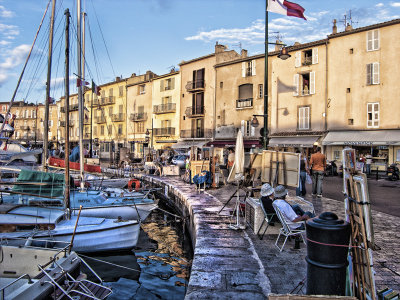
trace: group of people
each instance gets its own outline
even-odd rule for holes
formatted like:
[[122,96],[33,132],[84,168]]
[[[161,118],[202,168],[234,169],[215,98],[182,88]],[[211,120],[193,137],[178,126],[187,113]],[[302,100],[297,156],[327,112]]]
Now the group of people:
[[[321,153],[321,148],[317,146],[316,152],[311,155],[310,161],[308,161],[304,153],[301,153],[300,160],[300,175],[299,186],[296,190],[296,196],[306,196],[306,186],[307,176],[312,176],[312,196],[322,197],[322,184],[326,167],[326,159],[325,155]],[[300,153],[300,151],[297,152]]]
[[292,230],[300,230],[305,229],[303,221],[305,221],[315,216],[312,212],[306,212],[298,205],[291,205],[286,201],[286,197],[288,193],[287,189],[283,185],[278,185],[275,189],[267,183],[262,185],[260,193],[260,201],[261,201],[265,211],[268,214],[275,214],[270,223],[277,221],[274,209],[272,203],[274,203],[279,209],[289,225]]

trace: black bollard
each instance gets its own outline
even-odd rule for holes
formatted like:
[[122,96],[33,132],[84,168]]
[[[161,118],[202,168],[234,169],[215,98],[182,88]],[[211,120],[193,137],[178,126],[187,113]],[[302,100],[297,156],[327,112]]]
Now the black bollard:
[[310,219],[306,223],[307,247],[307,287],[306,294],[311,295],[345,295],[346,275],[346,268],[348,264],[347,255],[348,257],[348,248],[351,229],[350,224],[342,220],[339,220],[336,214],[329,212],[324,212],[317,218]]

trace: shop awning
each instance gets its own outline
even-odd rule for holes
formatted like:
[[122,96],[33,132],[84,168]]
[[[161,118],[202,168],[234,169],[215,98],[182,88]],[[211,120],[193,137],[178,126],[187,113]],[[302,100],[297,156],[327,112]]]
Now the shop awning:
[[323,145],[327,145],[331,146],[336,145],[347,145],[362,146],[385,145],[389,145],[400,144],[400,130],[371,130],[369,131],[341,131],[329,132],[326,136],[322,142]]
[[297,136],[295,137],[274,137],[270,138],[269,142],[269,146],[274,147],[295,147],[312,148],[314,144],[320,137],[321,136]]
[[172,145],[172,148],[175,149],[184,149],[189,148],[193,146],[198,147],[203,147],[206,143],[206,141],[180,141],[175,144]]

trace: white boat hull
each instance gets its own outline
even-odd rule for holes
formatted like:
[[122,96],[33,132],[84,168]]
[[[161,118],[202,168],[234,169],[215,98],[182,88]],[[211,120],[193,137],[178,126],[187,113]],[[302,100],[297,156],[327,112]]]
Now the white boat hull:
[[[157,208],[157,205],[153,203],[154,204],[141,204],[136,206],[132,205],[131,206],[127,205],[121,206],[110,206],[88,207],[83,207],[81,212],[81,216],[86,217],[92,217],[112,219],[117,219],[120,217],[124,220],[139,220],[139,216],[141,221],[145,220],[151,212],[153,210]],[[79,209],[74,209],[74,213],[78,213]]]

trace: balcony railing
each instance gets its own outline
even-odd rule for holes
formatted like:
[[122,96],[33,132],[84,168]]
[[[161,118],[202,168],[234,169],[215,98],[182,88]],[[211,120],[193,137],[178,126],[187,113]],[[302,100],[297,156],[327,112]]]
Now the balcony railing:
[[246,99],[242,99],[236,100],[236,108],[238,109],[245,108],[249,108],[253,107],[253,98],[248,98]]
[[155,114],[159,114],[175,112],[176,110],[176,103],[166,103],[168,104],[154,105],[153,107],[153,111]]
[[79,104],[71,104],[69,108],[70,111],[78,110],[79,106]]
[[99,117],[96,117],[96,122],[97,124],[106,123],[106,118],[103,116]]
[[204,90],[205,86],[205,84],[204,79],[200,79],[196,80],[187,82],[186,86],[185,87],[188,92],[196,91],[200,90]]
[[193,117],[204,116],[205,112],[205,107],[203,106],[194,106],[190,107],[187,107],[185,112],[186,116],[190,118]]
[[141,113],[135,113],[130,115],[130,120],[134,122],[139,122],[148,120],[147,119],[147,113],[143,113],[145,112]]
[[93,107],[95,107],[99,106],[100,102],[100,99],[98,98],[96,99],[94,99],[93,102]]
[[173,127],[166,127],[164,128],[153,128],[154,136],[171,136],[175,135],[175,128]]
[[310,65],[312,65],[312,58],[310,55],[309,57],[305,57],[303,62],[302,63],[303,66]]
[[181,138],[212,138],[213,134],[213,130],[211,129],[193,129],[189,130],[181,130],[180,135]]
[[117,114],[113,114],[112,117],[112,121],[115,122],[123,122],[125,119],[125,114],[123,113],[119,113]]
[[107,97],[102,97],[99,102],[99,105],[106,105],[115,104],[115,96],[109,96]]

